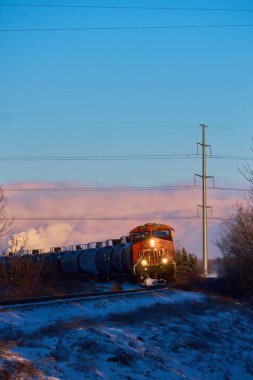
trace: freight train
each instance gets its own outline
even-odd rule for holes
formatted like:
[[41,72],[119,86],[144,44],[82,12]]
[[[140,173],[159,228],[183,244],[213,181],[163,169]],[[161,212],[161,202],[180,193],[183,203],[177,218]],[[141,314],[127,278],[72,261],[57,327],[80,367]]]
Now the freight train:
[[136,227],[130,231],[128,235],[123,237],[102,242],[83,244],[67,247],[53,247],[49,253],[43,254],[39,251],[33,249],[33,261],[40,260],[43,256],[43,271],[53,271],[60,270],[64,272],[76,274],[82,274],[88,278],[93,277],[99,278],[103,280],[115,279],[120,280],[132,280],[150,285],[160,281],[173,282],[175,279],[175,273],[176,267],[174,259],[173,228],[164,224],[148,223]]

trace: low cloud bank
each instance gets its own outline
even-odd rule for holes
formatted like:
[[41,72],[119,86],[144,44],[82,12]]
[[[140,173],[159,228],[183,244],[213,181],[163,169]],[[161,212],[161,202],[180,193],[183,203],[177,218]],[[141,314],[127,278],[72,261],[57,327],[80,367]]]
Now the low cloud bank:
[[[9,199],[8,214],[14,217],[14,231],[21,243],[25,236],[28,236],[27,244],[29,249],[34,249],[38,248],[46,250],[53,246],[57,246],[103,240],[120,237],[127,234],[134,226],[150,222],[160,222],[171,225],[175,230],[175,241],[201,257],[202,243],[202,229],[201,220],[172,219],[175,217],[195,217],[197,213],[196,205],[201,203],[201,190],[145,191],[104,192],[99,191],[73,192],[52,192],[45,189],[55,187],[89,187],[87,184],[60,183],[51,184],[34,182],[30,183],[25,182],[6,186],[19,189],[26,188],[42,188],[46,191],[27,192],[19,191],[5,193]],[[227,192],[225,197],[224,192],[210,191],[208,195],[208,204],[213,205],[213,217],[226,217],[233,212],[233,207],[238,200],[243,202],[243,196],[241,192]],[[209,221],[209,253],[210,257],[216,256],[218,252],[214,243],[219,227],[219,222]],[[69,220],[73,217],[88,219],[82,220]],[[114,220],[109,218],[119,218],[125,217],[121,220]],[[29,220],[29,218],[38,218],[38,220]],[[19,216],[27,219],[19,220]],[[49,217],[56,218],[49,221]]]

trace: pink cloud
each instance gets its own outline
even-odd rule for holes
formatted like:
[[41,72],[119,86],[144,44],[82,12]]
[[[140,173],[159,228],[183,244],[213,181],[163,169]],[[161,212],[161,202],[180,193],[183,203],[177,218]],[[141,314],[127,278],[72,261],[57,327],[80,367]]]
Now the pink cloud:
[[[201,203],[201,190],[190,190],[186,191],[175,190],[171,191],[142,191],[110,192],[24,192],[20,191],[7,193],[9,203],[8,210],[9,216],[18,217],[51,217],[63,218],[63,220],[29,220],[21,221],[15,220],[14,229],[17,233],[28,233],[34,237],[34,243],[44,245],[39,247],[31,246],[31,248],[46,248],[53,246],[80,243],[116,238],[126,234],[136,225],[148,222],[162,222],[171,225],[175,230],[175,240],[189,250],[201,257],[202,243],[202,229],[201,220],[181,220],[170,218],[170,216],[196,216],[197,210],[196,205]],[[213,217],[226,217],[233,212],[233,206],[238,200],[242,200],[242,192],[221,192],[210,190],[208,194],[208,204],[213,205]],[[81,183],[53,183],[27,182],[23,183],[9,184],[3,187],[20,189],[29,188],[78,187],[88,187],[89,185]],[[213,243],[220,224],[209,220],[209,252],[211,257],[217,256],[217,249]],[[122,217],[129,218],[129,220],[86,220],[76,221],[64,220],[65,217],[88,217],[92,218],[109,217]],[[167,220],[161,219],[168,216]],[[64,228],[59,227],[63,224]]]

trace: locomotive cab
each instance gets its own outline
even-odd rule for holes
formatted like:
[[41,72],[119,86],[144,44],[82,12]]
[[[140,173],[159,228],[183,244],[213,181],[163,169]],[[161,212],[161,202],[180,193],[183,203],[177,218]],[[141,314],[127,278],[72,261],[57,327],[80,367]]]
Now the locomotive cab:
[[[130,232],[129,236],[132,243],[133,259],[134,266],[133,267],[134,272],[141,280],[142,278],[146,283],[148,279],[165,280],[169,282],[175,281],[175,266],[174,255],[173,234],[174,230],[169,226],[162,224],[149,223],[142,226],[137,227]],[[150,280],[147,282],[151,284]]]

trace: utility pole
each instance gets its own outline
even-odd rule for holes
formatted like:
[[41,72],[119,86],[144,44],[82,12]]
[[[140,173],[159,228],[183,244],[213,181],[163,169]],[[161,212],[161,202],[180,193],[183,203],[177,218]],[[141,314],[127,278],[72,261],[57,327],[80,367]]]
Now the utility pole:
[[[202,219],[203,251],[203,265],[204,275],[208,275],[208,260],[207,239],[207,208],[211,208],[211,206],[207,206],[207,199],[206,182],[207,178],[213,178],[213,176],[207,176],[206,173],[206,148],[209,147],[210,149],[210,155],[211,153],[211,146],[206,144],[205,132],[207,127],[207,125],[203,124],[199,124],[202,129],[202,143],[197,143],[197,149],[199,145],[200,146],[202,147],[202,175],[196,174],[194,175],[202,178],[202,205],[197,206],[202,208]],[[198,148],[197,150],[197,155],[198,153]]]

